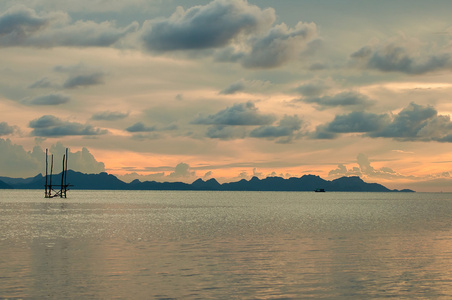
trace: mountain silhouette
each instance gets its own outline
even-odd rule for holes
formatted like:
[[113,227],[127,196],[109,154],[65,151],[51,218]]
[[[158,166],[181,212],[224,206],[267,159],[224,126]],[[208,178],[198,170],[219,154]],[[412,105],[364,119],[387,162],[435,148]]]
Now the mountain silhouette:
[[[142,182],[137,179],[129,183],[123,182],[113,175],[104,172],[97,174],[86,174],[69,170],[67,172],[67,180],[70,185],[69,189],[96,190],[195,190],[218,191],[313,191],[317,189],[323,189],[327,191],[360,192],[414,192],[411,190],[391,190],[378,183],[366,183],[359,176],[343,177],[330,181],[323,179],[316,175],[304,175],[298,178],[294,177],[286,179],[279,177],[268,177],[264,179],[253,177],[249,180],[243,179],[239,181],[220,184],[216,179],[210,179],[206,181],[199,179],[190,184],[181,182],[166,182],[146,181]],[[39,189],[44,188],[45,182],[45,177],[40,174],[36,176],[24,179],[18,178],[0,177],[0,189]],[[52,183],[58,190],[58,185],[61,184],[61,174],[56,174],[52,176]],[[50,178],[47,179],[49,184]]]

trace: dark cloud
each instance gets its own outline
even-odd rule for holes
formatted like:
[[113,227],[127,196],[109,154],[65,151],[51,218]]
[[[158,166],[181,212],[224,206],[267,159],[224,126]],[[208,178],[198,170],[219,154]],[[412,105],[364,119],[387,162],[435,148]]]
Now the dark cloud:
[[[318,109],[322,109],[330,107],[338,107],[358,109],[363,109],[372,106],[375,102],[366,96],[356,92],[343,92],[333,96],[311,97],[307,97],[300,100],[306,103],[312,103],[318,105]],[[315,92],[312,89],[311,92]]]
[[50,88],[54,87],[54,84],[47,78],[42,78],[29,86],[30,89],[41,88]]
[[176,124],[170,124],[166,126],[159,127],[154,125],[150,126],[148,126],[141,122],[137,122],[131,126],[125,129],[125,130],[129,132],[134,133],[133,138],[139,140],[150,139],[154,139],[161,138],[161,136],[160,132],[169,131],[173,131],[179,129],[178,125]]
[[37,119],[30,121],[29,127],[33,129],[31,134],[34,136],[47,137],[72,136],[76,135],[87,136],[99,135],[106,134],[108,130],[103,130],[92,126],[87,124],[82,124],[73,122],[63,121],[55,116],[49,115],[45,115]]
[[96,23],[92,21],[78,21],[72,24],[68,24],[60,28],[55,28],[44,32],[30,41],[33,46],[46,47],[53,47],[61,46],[74,47],[107,47],[111,46],[130,33],[135,32],[138,28],[138,23],[135,22],[124,28],[116,28],[114,23],[108,22]]
[[410,103],[410,105],[397,114],[389,125],[379,131],[369,133],[369,136],[374,137],[387,137],[405,140],[439,141],[452,142],[449,139],[452,133],[452,124],[450,120],[450,116],[438,115],[436,110],[430,106],[426,106],[418,105],[414,103]]
[[333,139],[338,137],[340,133],[373,133],[382,130],[391,123],[391,117],[387,114],[376,114],[364,112],[352,112],[345,115],[337,115],[332,122],[318,126],[315,131],[311,136],[316,139]]
[[143,122],[138,122],[133,125],[127,128],[126,127],[126,131],[134,133],[137,132],[152,132],[157,131],[157,128],[154,126],[147,126],[142,123]]
[[236,0],[215,0],[204,6],[195,6],[185,11],[181,7],[169,18],[161,20],[148,21],[144,23],[141,37],[147,50],[161,52],[180,50],[191,50],[214,49],[213,55],[215,60],[221,62],[239,62],[244,68],[273,68],[281,66],[291,60],[299,58],[302,54],[309,55],[317,49],[322,43],[319,39],[315,42],[317,35],[317,29],[314,23],[307,24],[300,22],[292,29],[285,24],[273,25],[275,18],[275,11],[271,8],[262,10],[258,7],[250,4],[246,1]]
[[340,115],[336,116],[332,122],[327,125],[326,130],[330,132],[337,133],[368,132],[372,132],[379,131],[386,126],[391,122],[389,115],[385,114],[377,114],[362,112],[353,112],[346,115]]
[[394,43],[388,44],[373,48],[369,46],[365,46],[360,49],[351,55],[352,58],[362,63],[366,68],[379,70],[385,72],[400,72],[410,74],[422,74],[435,71],[447,69],[452,69],[452,56],[449,52],[430,54],[424,53],[421,55],[416,55],[410,52],[407,47]]
[[70,97],[60,94],[48,94],[50,95],[45,95],[36,97],[28,101],[25,101],[26,104],[33,105],[58,105],[66,103],[70,101]]
[[314,139],[334,139],[338,137],[339,136],[338,134],[334,132],[328,131],[328,124],[326,125],[321,125],[317,126],[315,131],[310,133],[310,137]]
[[232,126],[216,125],[218,126],[213,126],[209,127],[207,131],[206,136],[210,138],[225,140],[238,139],[242,139],[246,137],[246,131],[245,129],[240,127]]
[[243,67],[248,68],[276,68],[290,61],[298,58],[302,55],[309,55],[303,50],[307,50],[309,42],[313,40],[317,35],[317,29],[314,23],[307,24],[300,22],[293,29],[284,24],[276,25],[269,30],[264,34],[250,36],[246,41],[246,49],[238,47],[229,47],[215,51],[214,59],[219,62],[240,62]]
[[311,134],[312,137],[321,139],[326,138],[330,139],[338,137],[338,133],[364,133],[366,136],[376,138],[380,137],[387,138],[392,138],[403,141],[425,141],[452,142],[452,123],[449,115],[439,115],[433,107],[418,105],[414,103],[409,103],[411,104],[394,116],[387,114],[377,114],[362,112],[353,112],[349,114],[336,116],[332,122],[318,126],[315,132]]
[[181,50],[214,48],[223,47],[227,45],[241,34],[259,31],[273,23],[275,18],[273,9],[262,10],[256,6],[250,5],[245,1],[235,0],[215,0],[204,6],[196,6],[184,11],[180,6],[177,10],[171,17],[163,20],[147,22],[143,25],[143,32],[142,37],[145,46],[148,50],[157,51],[166,51]]
[[310,83],[304,84],[296,88],[296,91],[300,93],[302,95],[308,97],[317,97],[321,95],[327,91],[330,87],[324,83],[322,82],[314,82]]
[[129,113],[105,111],[103,112],[99,112],[92,115],[91,119],[93,120],[97,120],[114,121],[126,118],[127,116],[128,118]]
[[8,123],[4,122],[0,122],[0,136],[9,135],[13,133],[16,129],[16,128],[17,127],[8,125]]
[[0,16],[0,40],[3,41],[4,40],[13,42],[14,39],[23,39],[28,37],[34,33],[46,27],[50,20],[49,18],[41,17],[36,14],[36,12],[31,9],[25,7],[25,6],[20,5],[11,8],[2,14]]
[[132,32],[138,30],[138,23],[135,22],[124,28],[116,28],[114,23],[110,22],[96,23],[92,21],[76,21],[71,23],[69,16],[65,13],[61,12],[57,12],[39,15],[37,12],[24,6],[19,5],[11,8],[0,15],[0,47],[19,46],[25,46],[42,47],[44,48],[62,46],[87,47],[91,46],[100,47],[105,47],[113,45],[120,39]]
[[95,73],[79,75],[75,75],[68,78],[63,85],[64,88],[69,89],[88,86],[104,84],[104,80],[105,74],[101,72],[95,72]]
[[245,89],[245,84],[242,80],[237,82],[236,82],[232,84],[226,88],[221,91],[220,90],[220,94],[228,95],[229,94],[233,94],[237,92],[242,91]]
[[280,142],[287,142],[291,141],[297,131],[301,129],[302,125],[302,121],[297,115],[289,116],[285,115],[280,121],[278,125],[274,126],[270,125],[267,125],[256,128],[250,132],[250,137],[273,139],[285,137],[287,139],[280,139]]
[[363,47],[357,51],[351,54],[352,59],[353,58],[360,59],[367,59],[372,55],[373,51],[371,47],[369,46],[365,46]]
[[221,91],[220,90],[220,94],[228,95],[243,91],[256,91],[261,92],[268,87],[271,83],[268,81],[254,80],[250,80],[240,79],[240,80],[232,84]]
[[243,56],[241,60],[242,65],[247,68],[272,68],[280,66],[289,61],[296,58],[306,46],[306,43],[316,37],[317,33],[316,25],[314,23],[306,24],[299,22],[294,29],[293,29],[284,24],[278,25],[272,28],[267,34],[267,35],[260,38],[250,38],[249,42],[251,46],[251,51]]
[[214,115],[204,116],[201,115],[192,122],[193,124],[212,125],[256,125],[268,125],[274,122],[275,117],[272,115],[259,113],[253,102],[245,102],[247,103],[236,104],[221,111]]

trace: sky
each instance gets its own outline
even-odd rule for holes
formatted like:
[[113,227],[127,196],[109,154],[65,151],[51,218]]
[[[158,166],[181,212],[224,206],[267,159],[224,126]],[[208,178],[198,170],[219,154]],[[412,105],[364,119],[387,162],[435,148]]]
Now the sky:
[[275,176],[287,178],[313,174],[329,180],[344,176],[359,176],[367,182],[377,182],[391,188],[431,192],[452,192],[452,101],[452,0],[315,1],[309,0],[260,1],[224,0],[204,1],[184,0],[86,0],[70,1],[48,0],[2,0],[0,7],[0,176],[29,178],[45,171],[45,148],[55,155],[57,172],[65,147],[70,149],[69,168],[86,173],[108,172],[127,182],[135,179],[144,180],[192,182],[198,178],[229,182],[245,178]]

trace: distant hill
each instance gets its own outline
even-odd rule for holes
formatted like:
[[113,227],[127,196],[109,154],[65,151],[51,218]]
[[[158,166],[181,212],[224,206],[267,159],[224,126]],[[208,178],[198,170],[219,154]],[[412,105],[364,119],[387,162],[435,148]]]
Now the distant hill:
[[6,183],[5,182],[0,180],[0,189],[11,189],[14,188],[10,185]]
[[[138,180],[127,183],[123,182],[113,175],[104,172],[97,174],[86,174],[68,170],[67,177],[68,184],[72,185],[69,189],[98,190],[196,190],[229,191],[313,191],[317,189],[323,189],[327,191],[362,192],[414,192],[411,190],[391,190],[377,183],[367,183],[357,176],[343,177],[331,181],[325,180],[315,175],[305,175],[298,178],[294,177],[287,179],[279,177],[269,177],[262,179],[254,177],[249,180],[242,179],[241,181],[220,184],[216,179],[210,179],[206,181],[199,179],[190,184],[179,182],[166,182],[146,181],[142,182]],[[39,189],[44,188],[45,182],[45,177],[40,174],[34,177],[24,179],[16,178],[0,177],[0,188],[29,189]],[[52,175],[52,183],[57,187],[61,182],[61,174]]]

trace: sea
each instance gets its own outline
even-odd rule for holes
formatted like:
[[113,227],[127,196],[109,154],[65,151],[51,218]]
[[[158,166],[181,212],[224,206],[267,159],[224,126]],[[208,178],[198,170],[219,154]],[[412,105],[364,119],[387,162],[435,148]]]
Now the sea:
[[104,191],[70,190],[67,198],[44,199],[44,190],[0,190],[0,299],[384,299],[452,299],[452,194],[448,193],[274,192],[175,191]]

